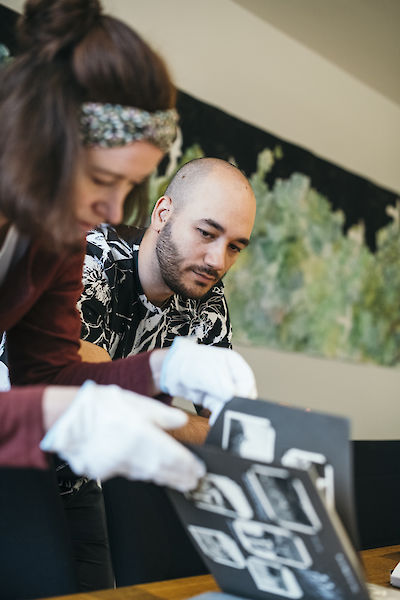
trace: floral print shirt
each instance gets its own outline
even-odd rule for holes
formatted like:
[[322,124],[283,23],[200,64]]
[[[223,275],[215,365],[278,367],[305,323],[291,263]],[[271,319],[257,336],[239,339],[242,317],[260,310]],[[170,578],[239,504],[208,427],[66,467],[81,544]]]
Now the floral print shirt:
[[195,335],[201,343],[231,348],[231,338],[232,334],[227,305],[224,295],[222,282],[218,282],[202,299],[187,299],[175,294],[171,297],[166,306],[157,307],[148,300],[142,289],[138,274],[138,250],[145,230],[130,228],[129,238],[122,239],[113,227],[108,225],[101,225],[98,229],[91,231],[87,236],[87,247],[83,273],[83,292],[78,305],[82,319],[82,327],[81,338],[105,348],[113,360],[156,348],[167,347],[171,345],[175,336]]

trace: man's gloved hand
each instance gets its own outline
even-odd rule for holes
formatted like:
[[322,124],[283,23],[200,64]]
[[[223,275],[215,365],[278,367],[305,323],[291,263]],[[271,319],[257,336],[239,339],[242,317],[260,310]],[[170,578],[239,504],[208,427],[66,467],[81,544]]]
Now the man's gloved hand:
[[176,337],[163,362],[161,371],[160,384],[160,389],[172,396],[181,396],[211,411],[210,424],[214,423],[223,405],[235,396],[244,397],[253,399],[257,397],[257,391],[254,375],[250,367],[242,357],[233,350],[197,344],[194,338]]
[[104,386],[88,381],[81,388],[70,406],[48,431],[40,445],[42,450],[57,453],[68,462],[74,472],[103,480],[120,474],[130,479],[147,480],[183,491],[196,487],[199,478],[205,474],[204,465],[187,449],[166,433],[162,429],[178,428],[186,423],[187,417],[185,413],[177,409],[166,406],[155,400],[122,389],[115,385]]

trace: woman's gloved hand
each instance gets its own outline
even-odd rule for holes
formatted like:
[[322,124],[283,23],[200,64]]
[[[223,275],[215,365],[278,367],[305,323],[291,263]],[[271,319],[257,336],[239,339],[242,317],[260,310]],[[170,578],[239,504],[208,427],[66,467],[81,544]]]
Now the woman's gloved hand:
[[184,491],[194,488],[205,473],[204,465],[188,450],[163,430],[179,428],[187,422],[187,415],[182,411],[165,405],[155,400],[122,389],[115,385],[104,386],[88,381],[80,389],[72,403],[50,428],[40,444],[42,450],[57,453],[68,462],[74,472],[103,480],[118,475],[133,479],[150,481]]
[[224,404],[235,396],[255,399],[257,395],[255,378],[251,368],[243,358],[233,350],[197,344],[193,338],[187,337],[176,337],[164,360],[161,368],[160,383],[160,389],[172,396],[181,396],[211,411],[210,424],[214,423]]

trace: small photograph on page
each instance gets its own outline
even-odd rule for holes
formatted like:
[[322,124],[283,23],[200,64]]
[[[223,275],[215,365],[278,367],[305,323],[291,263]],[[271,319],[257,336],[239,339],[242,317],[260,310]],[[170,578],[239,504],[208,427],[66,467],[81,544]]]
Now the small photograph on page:
[[261,558],[267,559],[298,568],[303,569],[309,568],[312,564],[312,559],[304,543],[300,537],[280,527],[255,521],[239,520],[232,521],[233,530],[241,544],[249,553]]
[[189,525],[188,528],[191,534],[201,549],[203,553],[215,562],[239,569],[244,569],[246,566],[246,562],[238,546],[232,537],[221,531],[216,530],[193,525]]
[[184,495],[190,500],[193,501],[198,508],[231,517],[239,517],[249,519],[253,518],[253,511],[241,487],[234,481],[226,476],[211,473],[207,473],[201,481],[199,485],[194,491],[188,492]]
[[269,519],[275,522],[282,527],[310,535],[317,533],[321,528],[321,524],[302,482],[298,478],[291,476],[287,470],[261,465],[253,465],[245,475],[251,492],[254,498]]
[[259,590],[267,592],[288,598],[297,599],[303,597],[303,592],[293,572],[288,567],[272,562],[253,557],[249,557],[247,561],[248,570]]
[[334,471],[333,466],[328,463],[324,454],[304,450],[297,448],[289,448],[282,457],[281,462],[283,466],[292,467],[307,470],[313,466],[318,475],[316,482],[317,487],[323,495],[324,500],[329,508],[333,509],[335,505],[334,484]]
[[230,410],[225,410],[222,437],[222,448],[228,450],[232,453],[240,456],[244,458],[268,462],[274,461],[276,432],[269,419],[253,415],[250,415]]

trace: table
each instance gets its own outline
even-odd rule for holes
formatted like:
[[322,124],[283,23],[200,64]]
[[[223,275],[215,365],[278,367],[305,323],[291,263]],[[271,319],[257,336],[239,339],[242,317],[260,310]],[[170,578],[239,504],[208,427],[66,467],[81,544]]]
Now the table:
[[[211,575],[200,576],[164,581],[109,590],[77,594],[60,597],[56,600],[185,600],[197,594],[210,591],[218,591],[219,587]],[[381,585],[391,587],[389,583],[390,570],[400,561],[400,545],[396,545],[362,551],[361,555],[365,570],[367,581]]]
[[394,546],[390,546],[368,550],[360,552],[364,566],[367,582],[378,584],[393,589],[389,582],[390,572],[399,561],[400,563],[400,545],[396,545]]

